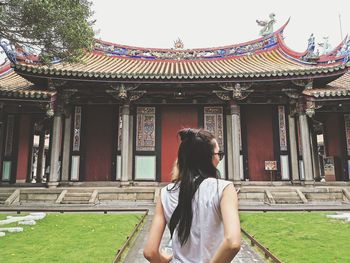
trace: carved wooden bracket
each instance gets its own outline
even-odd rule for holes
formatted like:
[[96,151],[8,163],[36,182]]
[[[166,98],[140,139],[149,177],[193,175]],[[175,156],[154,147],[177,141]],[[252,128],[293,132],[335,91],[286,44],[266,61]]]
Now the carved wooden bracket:
[[294,99],[298,99],[301,93],[296,89],[292,88],[284,88],[286,89],[282,89],[282,93],[283,91],[287,96],[288,98],[292,99],[296,100]]
[[48,89],[51,90],[56,90],[56,88],[59,88],[64,86],[64,85],[68,82],[64,80],[54,79],[49,78],[47,79],[48,83]]
[[220,99],[224,101],[228,101],[231,100],[230,93],[231,92],[225,91],[213,91],[214,94]]
[[303,80],[292,80],[292,83],[297,86],[300,87],[302,87],[306,89],[306,90],[311,89],[312,89],[313,85],[313,80],[311,79],[305,79]]
[[111,89],[106,90],[106,92],[116,99],[121,101],[128,102],[134,101],[139,99],[147,92],[145,91],[133,91],[139,87],[139,84],[135,85],[130,85],[126,86],[126,85],[122,83],[123,84],[118,84],[117,86],[111,85],[110,87]]
[[226,84],[221,84],[220,87],[225,91],[213,91],[219,98],[226,101],[229,100],[242,100],[248,97],[254,90],[250,89],[252,85],[253,84],[246,83],[242,84],[238,83],[224,83]]

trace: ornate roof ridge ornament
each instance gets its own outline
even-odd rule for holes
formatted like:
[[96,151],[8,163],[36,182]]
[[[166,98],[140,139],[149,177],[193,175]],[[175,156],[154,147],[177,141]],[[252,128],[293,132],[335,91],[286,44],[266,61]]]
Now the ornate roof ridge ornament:
[[329,36],[325,36],[324,38],[323,36],[323,42],[319,43],[318,42],[318,46],[322,48],[322,50],[321,55],[325,55],[332,51],[331,48],[331,44],[329,42]]
[[350,60],[350,39],[348,36],[344,39],[342,47],[339,49],[336,55],[336,57],[340,57],[344,56],[343,64],[344,63],[348,63]]
[[269,35],[273,33],[273,26],[276,22],[275,18],[275,14],[273,13],[272,12],[269,16],[269,20],[256,20],[256,22],[259,26],[263,27],[262,28],[259,33],[259,35],[264,37]]
[[[221,47],[190,49],[177,49],[179,48],[167,49],[144,48],[124,46],[116,44],[101,42],[96,41],[94,47],[95,51],[105,53],[109,56],[114,57],[122,57],[139,58],[151,60],[160,59],[160,60],[167,59],[200,60],[206,59],[205,60],[248,55],[260,50],[265,50],[275,46],[278,42],[277,37],[273,33],[268,37],[250,42]],[[174,44],[176,44],[175,40]]]
[[315,47],[316,47],[314,34],[312,33],[309,38],[308,40],[308,44],[306,53],[301,59],[308,62],[313,62],[315,63],[320,58],[319,54],[319,50],[317,49],[316,53],[315,51]]
[[8,59],[9,59],[11,63],[16,64],[17,62],[16,56],[17,57],[15,49],[11,45],[9,41],[8,43],[5,39],[1,38],[0,39],[0,46],[3,50],[3,51],[6,55]]
[[179,38],[175,41],[174,42],[174,49],[178,50],[179,49],[184,49],[184,44],[182,40],[178,37]]

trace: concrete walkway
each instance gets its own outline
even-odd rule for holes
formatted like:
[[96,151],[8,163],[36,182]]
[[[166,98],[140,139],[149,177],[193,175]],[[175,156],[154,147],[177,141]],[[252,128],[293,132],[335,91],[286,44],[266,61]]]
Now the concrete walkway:
[[[129,250],[129,252],[125,259],[124,263],[144,263],[149,262],[143,258],[143,248],[145,244],[153,215],[149,215],[144,226],[139,235],[135,241],[133,245]],[[242,240],[242,244],[240,252],[238,254],[232,262],[235,263],[262,263],[267,262],[256,252],[251,248],[245,240]],[[168,245],[170,238],[170,233],[167,229],[164,234],[162,239],[161,246],[163,249],[167,250]]]

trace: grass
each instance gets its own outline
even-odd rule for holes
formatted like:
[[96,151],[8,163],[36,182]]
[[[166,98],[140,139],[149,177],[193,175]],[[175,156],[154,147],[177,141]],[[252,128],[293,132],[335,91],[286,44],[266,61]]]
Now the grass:
[[[68,262],[112,262],[115,256],[117,249],[120,248],[125,241],[127,236],[130,235],[136,223],[142,218],[142,214],[63,214],[49,213],[44,220],[39,221],[33,226],[24,226],[24,232],[20,233],[6,233],[6,236],[0,238],[1,257],[1,262]],[[3,214],[0,214],[0,220],[7,216]],[[1,227],[7,227],[7,225]]]
[[350,224],[340,220],[326,218],[326,214],[332,214],[328,212],[276,212],[264,213],[242,212],[240,215],[242,227],[256,239],[266,247],[283,262],[296,262],[300,263],[305,262],[309,263],[316,262],[350,262],[350,244],[349,240],[350,232]]

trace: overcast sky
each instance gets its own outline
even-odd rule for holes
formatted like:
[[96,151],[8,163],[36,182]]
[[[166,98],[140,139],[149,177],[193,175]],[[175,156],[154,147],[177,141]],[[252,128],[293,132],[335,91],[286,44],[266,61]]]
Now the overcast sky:
[[291,20],[285,31],[285,42],[296,51],[305,51],[307,44],[307,40],[312,32],[316,35],[316,42],[321,42],[324,36],[329,36],[329,41],[333,47],[340,43],[341,39],[339,16],[341,16],[343,36],[350,32],[350,0],[319,1],[315,0],[245,0],[241,1],[229,0],[178,0],[174,1],[166,0],[127,0],[123,1],[113,0],[94,0],[95,17],[97,20],[95,28],[101,30],[97,37],[107,41],[123,44],[150,47],[172,48],[174,40],[180,37],[184,43],[186,48],[211,47],[234,44],[251,40],[258,38],[260,28],[256,23],[256,19],[267,20],[270,13],[275,13],[277,22],[275,26],[275,30],[284,24],[290,16]]
[[247,0],[243,1],[227,0],[178,0],[174,1],[166,0],[93,0],[94,17],[96,21],[95,28],[99,32],[96,37],[103,40],[121,44],[148,47],[172,48],[174,40],[181,38],[186,48],[213,47],[240,43],[258,38],[260,28],[256,23],[256,19],[267,20],[270,13],[275,13],[277,21],[273,30],[279,29],[290,17],[290,22],[286,29],[284,34],[287,45],[296,51],[305,51],[307,44],[307,40],[311,33],[315,34],[316,42],[322,42],[323,36],[329,36],[329,41],[333,47],[340,43],[341,38],[339,14],[341,18],[343,37],[350,32],[350,0],[319,1],[315,0]]

